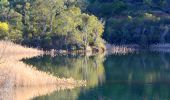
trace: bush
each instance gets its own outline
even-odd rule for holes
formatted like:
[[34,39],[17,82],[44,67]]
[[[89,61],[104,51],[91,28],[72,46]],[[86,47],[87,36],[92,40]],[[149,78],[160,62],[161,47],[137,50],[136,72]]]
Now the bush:
[[1,39],[5,38],[8,34],[9,29],[9,25],[5,22],[0,22],[0,39]]

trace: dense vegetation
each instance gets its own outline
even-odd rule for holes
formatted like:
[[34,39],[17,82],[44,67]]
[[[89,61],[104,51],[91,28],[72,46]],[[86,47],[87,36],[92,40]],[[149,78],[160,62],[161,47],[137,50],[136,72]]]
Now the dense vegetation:
[[122,44],[127,44],[132,43],[139,44],[143,46],[144,46],[155,43],[160,43],[170,42],[170,34],[169,30],[170,26],[169,27],[170,21],[170,1],[168,0],[87,0],[89,1],[89,5],[87,7],[86,11],[94,14],[100,18],[102,18],[106,21],[105,30],[103,37],[105,40],[111,43]]
[[[82,49],[86,48],[88,46],[95,46],[99,47],[103,46],[103,41],[101,37],[105,40],[110,43],[119,44],[138,44],[142,46],[146,46],[155,43],[165,43],[170,42],[170,36],[169,32],[170,24],[170,0],[0,0],[0,29],[1,33],[0,35],[0,39],[8,39],[20,43],[27,44],[27,45],[49,49],[55,48],[56,49],[65,49],[69,50]],[[105,33],[102,35],[103,31]]]
[[[83,7],[83,3],[80,1],[76,2],[76,0],[41,0],[0,0],[0,22],[1,20],[0,26],[0,30],[2,31],[0,35],[0,39],[8,39],[13,41],[30,45],[47,49],[55,48],[56,49],[83,49],[90,45],[91,46],[102,46],[103,42],[101,38],[102,34],[104,30],[103,23],[99,21],[97,17],[83,13],[81,11],[79,7]],[[4,28],[4,27],[10,27],[5,29]]]

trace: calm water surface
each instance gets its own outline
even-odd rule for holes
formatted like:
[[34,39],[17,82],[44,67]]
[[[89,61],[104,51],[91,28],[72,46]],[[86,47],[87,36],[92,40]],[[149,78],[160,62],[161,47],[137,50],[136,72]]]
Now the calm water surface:
[[57,56],[52,58],[48,56],[38,57],[27,60],[25,62],[32,65],[37,66],[37,69],[48,72],[52,73],[57,76],[64,77],[72,77],[78,80],[87,80],[87,87],[79,88],[71,90],[58,91],[48,95],[34,98],[33,100],[170,100],[170,53],[143,52],[139,52],[141,53],[137,53],[125,55],[111,55],[105,56],[101,55],[89,57],[77,56]]

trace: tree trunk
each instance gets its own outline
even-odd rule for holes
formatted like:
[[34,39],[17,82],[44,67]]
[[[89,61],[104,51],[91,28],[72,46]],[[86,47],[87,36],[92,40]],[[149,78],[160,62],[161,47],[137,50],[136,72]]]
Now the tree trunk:
[[[22,7],[22,21],[24,28],[26,27],[26,3],[24,3]],[[24,38],[27,39],[28,37],[28,36],[27,32],[24,32]],[[24,30],[25,30],[26,29],[24,29]]]
[[45,34],[47,30],[47,25],[46,24],[47,20],[46,22],[47,19],[44,15],[44,19],[43,28],[43,32],[42,30],[41,35],[44,35]]
[[53,23],[53,14],[51,14],[50,19],[50,34],[53,30],[53,27],[52,29]]

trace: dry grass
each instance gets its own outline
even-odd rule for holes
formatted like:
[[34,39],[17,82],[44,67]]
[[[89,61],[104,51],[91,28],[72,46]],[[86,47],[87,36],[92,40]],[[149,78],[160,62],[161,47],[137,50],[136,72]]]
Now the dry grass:
[[7,61],[12,60],[13,62],[13,60],[17,61],[22,59],[25,58],[29,58],[39,55],[43,54],[43,51],[37,49],[24,47],[13,43],[8,41],[0,41],[0,55],[1,57],[2,55],[1,60],[3,59],[4,60],[9,60]]
[[22,62],[17,61],[13,62],[9,61],[6,62],[1,64],[0,71],[0,86],[7,87],[16,86],[14,87],[31,86],[38,86],[53,85],[55,84],[59,86],[65,85],[66,87],[69,86],[69,87],[71,86],[76,87],[78,85],[77,81],[74,80],[70,78],[71,79],[61,79],[53,76],[48,73],[47,73],[40,71],[36,70],[33,66],[29,66],[25,64]]
[[51,86],[51,85],[59,87],[57,88],[62,88],[64,89],[77,87],[85,85],[85,81],[76,81],[71,78],[69,79],[63,79],[56,77],[53,76],[48,73],[36,70],[35,67],[31,66],[29,66],[20,61],[21,59],[25,58],[29,58],[43,54],[43,51],[31,48],[23,47],[19,45],[17,45],[13,43],[4,41],[0,41],[0,53],[2,56],[1,55],[0,73],[0,87],[3,88],[23,87],[32,87],[47,86]]
[[124,45],[118,46],[120,45],[114,45],[108,44],[106,45],[107,53],[110,54],[126,54],[131,53],[136,51],[138,47],[138,45]]

